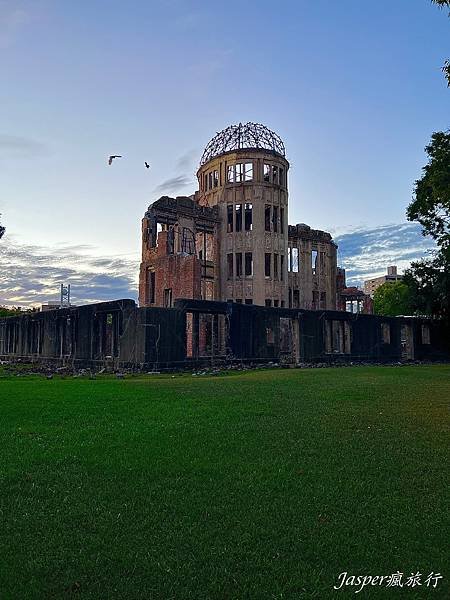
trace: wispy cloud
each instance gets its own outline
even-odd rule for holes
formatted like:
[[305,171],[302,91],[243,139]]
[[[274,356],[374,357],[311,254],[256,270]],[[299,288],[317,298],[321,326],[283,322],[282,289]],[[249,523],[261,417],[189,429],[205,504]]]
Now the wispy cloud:
[[397,265],[400,272],[408,267],[412,261],[417,260],[427,255],[434,245],[430,238],[422,237],[420,225],[415,223],[403,223],[386,225],[367,229],[362,228],[335,236],[335,240],[339,248],[339,263],[347,270],[347,282],[354,285],[361,284],[364,280],[384,274],[388,265]]
[[0,135],[0,159],[17,158],[27,159],[28,158],[35,158],[36,156],[44,154],[48,152],[48,148],[42,143],[35,140],[23,137],[1,134]]
[[138,258],[126,258],[118,256],[104,257],[94,256],[94,248],[83,245],[50,247],[25,245],[12,241],[6,235],[0,244],[0,304],[28,306],[35,305],[58,299],[60,283],[71,283],[73,302],[81,304],[120,298],[136,298],[137,288]]
[[184,188],[188,186],[192,187],[192,193],[197,187],[194,174],[195,168],[195,162],[199,155],[198,149],[191,149],[178,158],[175,164],[175,175],[165,180],[154,188],[153,193],[156,195],[177,195],[178,193],[185,192]]
[[174,195],[180,191],[187,186],[191,186],[195,189],[195,183],[192,177],[185,175],[179,175],[168,179],[164,181],[155,188],[154,191],[155,194]]
[[[73,302],[78,304],[122,298],[136,299],[139,256],[97,256],[95,248],[85,245],[60,245],[51,247],[24,245],[6,234],[0,243],[0,304],[30,306],[58,299],[60,283],[71,283]],[[365,279],[385,273],[387,265],[396,264],[402,272],[411,262],[423,257],[433,246],[429,239],[422,236],[420,225],[405,223],[356,230],[338,235],[335,239],[339,246],[339,262],[347,271],[348,284],[360,284]]]
[[198,149],[191,149],[178,158],[176,165],[176,170],[180,172],[184,172],[195,169],[196,162],[198,161],[198,157],[201,155],[201,151]]

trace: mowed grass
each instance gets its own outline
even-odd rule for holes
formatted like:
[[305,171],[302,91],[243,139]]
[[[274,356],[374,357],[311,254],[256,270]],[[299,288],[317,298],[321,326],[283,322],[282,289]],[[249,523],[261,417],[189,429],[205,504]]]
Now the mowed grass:
[[[448,525],[448,485],[450,366],[408,366],[256,371],[215,376],[168,375],[115,379],[47,379],[37,376],[0,378],[0,538],[0,599],[5,600],[68,598],[99,599],[282,599],[351,597],[357,588],[334,591],[340,573],[378,575],[419,572],[423,575],[421,588],[366,588],[356,598],[449,598]],[[425,586],[424,579],[431,571],[443,574],[436,590]]]

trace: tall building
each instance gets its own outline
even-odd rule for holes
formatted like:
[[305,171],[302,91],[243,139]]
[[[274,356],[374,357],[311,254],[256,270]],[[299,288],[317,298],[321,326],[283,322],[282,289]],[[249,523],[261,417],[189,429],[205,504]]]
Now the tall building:
[[284,144],[280,137],[263,125],[248,123],[231,126],[214,136],[205,148],[197,173],[198,189],[193,195],[174,198],[163,196],[148,207],[142,222],[142,257],[139,286],[139,302],[141,306],[172,306],[176,298],[187,298],[230,301],[267,306],[318,309],[336,309],[336,246],[329,233],[312,229],[304,224],[288,226],[288,179],[289,163],[286,158]]
[[403,275],[399,275],[397,272],[397,266],[387,266],[387,274],[379,277],[367,280],[364,283],[364,292],[369,295],[373,298],[373,296],[377,288],[387,282],[391,282],[400,281],[403,279]]

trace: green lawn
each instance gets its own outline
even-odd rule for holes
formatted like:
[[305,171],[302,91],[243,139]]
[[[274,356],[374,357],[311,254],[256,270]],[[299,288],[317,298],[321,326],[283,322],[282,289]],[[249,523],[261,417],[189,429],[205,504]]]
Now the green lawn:
[[[449,533],[447,479],[449,458],[448,411],[450,396],[450,366],[410,366],[258,371],[203,377],[163,375],[118,379],[46,379],[40,376],[0,377],[0,517],[0,600],[79,598],[100,600],[121,599],[281,599],[353,597],[357,586],[334,592],[340,573],[375,575],[423,573],[421,588],[366,587],[356,598],[449,598]],[[424,579],[431,571],[443,574],[436,590],[425,586]]]

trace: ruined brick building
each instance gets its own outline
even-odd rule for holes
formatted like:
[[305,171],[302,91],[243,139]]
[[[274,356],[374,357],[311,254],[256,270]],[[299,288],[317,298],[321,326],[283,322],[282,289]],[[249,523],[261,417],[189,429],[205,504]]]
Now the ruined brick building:
[[142,258],[139,288],[139,307],[129,298],[77,307],[65,306],[41,312],[0,319],[0,360],[35,360],[52,365],[95,368],[170,369],[195,368],[200,365],[241,363],[262,364],[277,361],[281,364],[297,365],[302,362],[447,360],[450,355],[448,330],[442,321],[416,317],[387,317],[369,314],[368,296],[356,288],[346,286],[344,269],[337,269],[336,245],[329,234],[303,225],[288,226],[288,164],[282,139],[262,125],[240,124],[217,134],[206,147],[197,174],[200,188],[191,197],[162,197],[149,207],[142,222]]
[[289,163],[285,156],[285,147],[280,137],[263,125],[248,123],[229,127],[212,138],[204,151],[197,174],[199,188],[193,195],[174,198],[164,196],[150,205],[142,221],[142,258],[139,283],[139,305],[147,307],[172,307],[176,299],[216,300],[283,308],[323,309],[336,310],[337,247],[329,233],[312,229],[304,224],[288,225],[288,177]]

